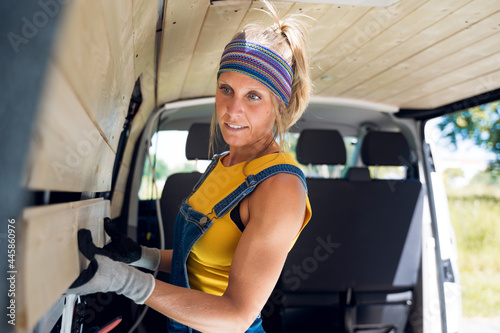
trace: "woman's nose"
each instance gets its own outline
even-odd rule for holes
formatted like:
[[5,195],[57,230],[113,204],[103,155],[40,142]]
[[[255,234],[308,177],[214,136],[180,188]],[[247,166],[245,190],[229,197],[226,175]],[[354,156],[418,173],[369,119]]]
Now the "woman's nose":
[[239,114],[243,112],[243,104],[240,98],[237,97],[233,97],[229,102],[227,106],[227,113],[229,113],[231,115],[235,115]]

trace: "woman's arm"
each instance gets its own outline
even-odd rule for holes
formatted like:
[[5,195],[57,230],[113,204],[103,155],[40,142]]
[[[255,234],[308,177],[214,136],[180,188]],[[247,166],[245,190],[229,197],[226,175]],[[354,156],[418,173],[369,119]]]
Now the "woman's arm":
[[[261,183],[248,198],[249,220],[236,249],[230,271],[227,291],[220,297],[193,290],[179,287],[158,281],[153,293],[145,303],[151,307],[177,321],[202,332],[244,332],[253,322],[269,297],[278,279],[293,240],[302,227],[306,204],[306,194],[300,179],[294,175],[278,174]],[[161,268],[164,262],[163,252]]]
[[163,272],[170,273],[171,269],[172,258],[173,250],[171,249],[169,250],[160,250],[160,254],[161,258],[160,259],[160,263],[158,267],[158,270]]

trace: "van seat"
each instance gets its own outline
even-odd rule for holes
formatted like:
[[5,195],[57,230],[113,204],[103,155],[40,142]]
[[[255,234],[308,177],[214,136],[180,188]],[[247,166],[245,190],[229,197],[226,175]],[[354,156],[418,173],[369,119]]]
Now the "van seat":
[[[172,248],[173,244],[174,224],[182,202],[190,195],[195,185],[201,176],[201,173],[197,171],[192,172],[178,173],[170,175],[166,181],[162,193],[160,204],[164,226],[165,240],[165,248]],[[186,142],[186,158],[189,160],[209,160],[209,150],[210,124],[206,123],[196,123],[191,125]],[[217,154],[227,150],[227,145],[222,144],[215,148]]]
[[[422,199],[420,181],[413,179],[391,181],[370,179],[368,168],[350,168],[347,179],[329,179],[307,178],[310,200],[313,214],[311,220],[290,252],[275,292],[281,295],[279,324],[274,317],[274,332],[288,332],[312,331],[311,324],[322,331],[343,332],[403,332],[409,313],[420,262]],[[406,142],[402,135],[370,134],[365,137],[362,149],[365,164],[387,165],[402,164],[410,160],[410,149],[401,149],[401,137]],[[329,151],[331,146],[345,147],[339,133],[336,142],[324,141],[318,146],[302,146],[301,150],[297,149],[297,159],[301,161],[300,152],[314,150]],[[322,315],[317,317],[311,309],[321,310]]]

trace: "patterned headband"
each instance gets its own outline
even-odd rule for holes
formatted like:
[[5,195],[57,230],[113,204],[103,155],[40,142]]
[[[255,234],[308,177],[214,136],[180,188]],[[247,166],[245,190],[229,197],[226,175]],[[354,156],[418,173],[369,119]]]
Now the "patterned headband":
[[221,58],[219,70],[217,76],[217,80],[222,72],[231,71],[241,73],[249,76],[257,80],[263,84],[268,88],[287,106],[291,95],[291,91],[293,76],[292,68],[277,54],[273,51],[260,45],[244,40],[232,40],[226,47]]

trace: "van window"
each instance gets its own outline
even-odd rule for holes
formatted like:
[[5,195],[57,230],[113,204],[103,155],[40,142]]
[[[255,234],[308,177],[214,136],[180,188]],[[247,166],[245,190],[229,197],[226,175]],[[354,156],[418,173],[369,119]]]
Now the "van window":
[[[186,159],[185,152],[185,147],[188,131],[184,130],[167,130],[157,132],[152,136],[150,151],[151,163],[146,156],[139,192],[139,200],[149,200],[159,198],[164,185],[168,177],[173,174],[177,173],[197,171],[204,172],[210,161],[190,161]],[[344,138],[344,142],[346,146],[348,164],[345,166],[321,165],[299,165],[307,177],[334,178],[338,178],[343,177],[345,172],[348,168],[358,140],[356,137],[349,136]],[[296,160],[296,149],[297,143],[300,133],[288,133],[285,139],[288,140],[289,151]],[[391,175],[395,172],[386,169],[392,167],[379,167],[373,174],[382,175]],[[156,182],[153,184],[153,168]]]
[[[139,192],[139,200],[149,200],[159,198],[162,190],[167,178],[171,175],[176,173],[198,171],[203,173],[210,161],[188,161],[185,155],[185,147],[188,131],[174,130],[158,131],[153,135],[149,152],[151,159],[151,164],[147,156],[145,162]],[[153,184],[153,168],[155,171],[156,182]]]

